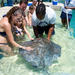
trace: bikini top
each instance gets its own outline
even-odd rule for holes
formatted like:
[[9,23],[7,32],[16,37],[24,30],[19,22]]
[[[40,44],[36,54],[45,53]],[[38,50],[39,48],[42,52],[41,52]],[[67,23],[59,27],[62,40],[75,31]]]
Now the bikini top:
[[0,32],[0,35],[4,37],[6,36],[6,32]]

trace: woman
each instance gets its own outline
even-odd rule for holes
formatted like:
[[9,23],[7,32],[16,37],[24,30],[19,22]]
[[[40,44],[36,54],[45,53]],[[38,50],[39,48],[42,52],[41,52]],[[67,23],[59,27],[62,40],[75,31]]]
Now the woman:
[[[28,32],[26,29],[24,25],[25,24],[25,20],[24,17],[25,15],[24,15],[24,12],[22,11],[22,9],[16,6],[9,10],[9,11],[6,16],[0,20],[0,49],[2,49],[4,52],[10,55],[13,55],[14,54],[11,47],[9,44],[11,44],[14,47],[22,48],[27,50],[32,50],[32,48],[29,47],[24,47],[20,45],[14,41],[13,33],[15,32],[15,30],[13,30],[13,28],[18,28],[18,29],[21,29],[22,31],[21,32],[22,33],[22,36],[24,34],[25,31],[29,37],[29,38],[31,38],[30,34]],[[16,29],[17,32],[18,30]],[[23,30],[22,29],[23,29]]]

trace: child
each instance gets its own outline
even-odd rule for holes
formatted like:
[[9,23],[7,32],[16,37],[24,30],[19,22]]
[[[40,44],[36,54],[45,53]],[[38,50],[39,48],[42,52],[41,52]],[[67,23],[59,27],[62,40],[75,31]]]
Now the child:
[[35,8],[32,4],[29,8],[28,15],[27,14],[28,19],[28,23],[30,27],[32,24],[32,15],[35,10]]

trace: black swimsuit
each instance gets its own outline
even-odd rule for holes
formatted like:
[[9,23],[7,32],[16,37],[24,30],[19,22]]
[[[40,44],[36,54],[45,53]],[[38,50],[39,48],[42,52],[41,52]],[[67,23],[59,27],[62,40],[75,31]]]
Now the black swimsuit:
[[[6,36],[6,33],[4,32],[0,32],[0,35],[4,37]],[[7,43],[0,43],[0,45],[7,45]]]
[[4,32],[0,32],[0,35],[4,37],[6,36],[6,33]]

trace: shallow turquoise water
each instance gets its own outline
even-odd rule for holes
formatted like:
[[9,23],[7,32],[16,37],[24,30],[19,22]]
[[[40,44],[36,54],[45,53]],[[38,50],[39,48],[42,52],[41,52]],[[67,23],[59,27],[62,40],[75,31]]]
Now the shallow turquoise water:
[[[0,60],[0,75],[75,75],[75,38],[71,37],[69,34],[69,30],[67,30],[63,27],[62,27],[60,19],[59,15],[60,17],[60,11],[55,12],[57,13],[57,17],[55,30],[55,34],[52,38],[52,42],[53,41],[57,44],[61,46],[61,55],[58,59],[54,61],[52,65],[45,69],[42,69],[44,70],[34,68],[29,64],[19,55],[17,55],[9,57],[4,57],[1,59]],[[30,29],[31,35],[32,33],[32,29]]]

